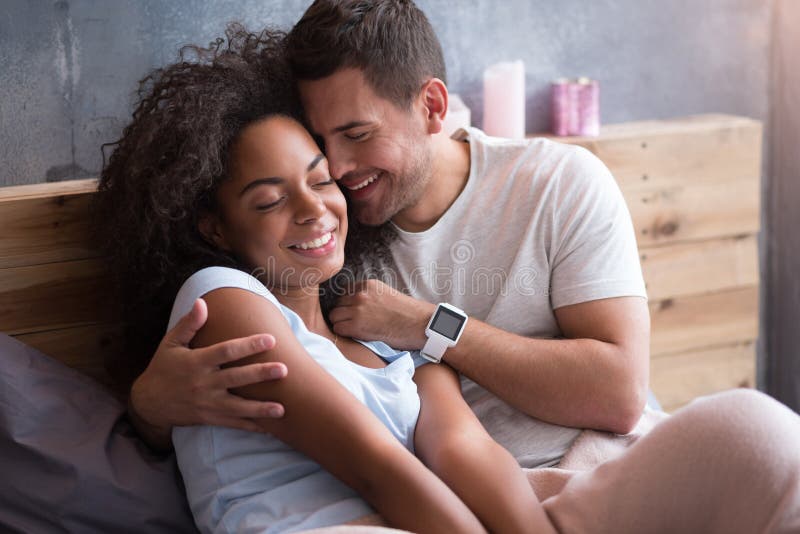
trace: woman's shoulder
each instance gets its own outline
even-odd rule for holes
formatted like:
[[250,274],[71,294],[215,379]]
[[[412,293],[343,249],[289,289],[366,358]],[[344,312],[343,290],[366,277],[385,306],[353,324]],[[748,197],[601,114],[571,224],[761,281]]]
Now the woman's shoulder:
[[242,289],[258,295],[268,300],[281,309],[280,305],[272,293],[258,279],[244,271],[228,267],[214,266],[201,269],[192,274],[183,284],[176,295],[169,321],[168,329],[172,328],[182,316],[190,310],[195,300],[214,290],[224,288],[233,288]]

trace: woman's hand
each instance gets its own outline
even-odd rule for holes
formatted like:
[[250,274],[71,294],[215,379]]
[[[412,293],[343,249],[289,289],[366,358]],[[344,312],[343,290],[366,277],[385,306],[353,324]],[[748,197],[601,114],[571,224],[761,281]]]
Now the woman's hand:
[[284,409],[280,403],[245,399],[228,391],[229,389],[270,380],[280,379],[288,375],[284,363],[274,362],[256,363],[240,367],[220,368],[226,364],[275,347],[274,336],[264,334],[234,339],[203,348],[192,349],[188,347],[197,332],[206,322],[208,314],[205,301],[198,299],[190,311],[166,334],[145,371],[137,379],[131,389],[129,404],[131,419],[145,440],[153,447],[164,450],[171,447],[170,433],[173,426],[185,426],[201,424],[217,425],[254,431],[263,431],[263,426],[256,424],[252,419],[283,417]]
[[411,297],[378,280],[370,279],[358,283],[352,294],[341,297],[329,315],[335,334],[369,341],[380,340],[397,349],[415,350],[423,347],[426,341],[425,328],[437,306]]

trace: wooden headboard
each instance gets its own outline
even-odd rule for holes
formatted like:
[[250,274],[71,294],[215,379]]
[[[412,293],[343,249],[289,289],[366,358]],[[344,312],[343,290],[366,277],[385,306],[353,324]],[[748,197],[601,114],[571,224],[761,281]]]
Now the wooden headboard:
[[120,340],[119,305],[112,297],[106,264],[90,243],[88,213],[89,202],[97,186],[96,179],[70,181],[0,188],[0,332],[11,335],[110,386],[112,382],[105,366],[105,358],[118,354]]

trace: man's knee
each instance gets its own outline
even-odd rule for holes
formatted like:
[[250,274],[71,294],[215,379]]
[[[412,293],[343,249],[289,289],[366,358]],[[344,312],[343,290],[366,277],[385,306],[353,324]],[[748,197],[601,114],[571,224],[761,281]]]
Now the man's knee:
[[748,459],[763,465],[767,458],[771,458],[788,467],[792,465],[800,469],[800,455],[797,450],[800,439],[800,417],[787,407],[766,394],[750,389],[735,389],[697,399],[687,407],[705,439],[711,441],[705,445],[739,449],[743,456],[742,460]]

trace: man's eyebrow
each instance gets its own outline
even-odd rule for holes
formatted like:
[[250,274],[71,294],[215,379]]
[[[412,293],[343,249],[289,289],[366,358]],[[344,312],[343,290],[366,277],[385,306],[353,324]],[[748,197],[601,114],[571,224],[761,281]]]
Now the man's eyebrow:
[[369,123],[365,121],[352,121],[348,123],[337,127],[333,129],[333,132],[336,133],[342,132],[354,128],[368,125]]
[[254,180],[246,185],[240,192],[238,196],[241,197],[248,191],[258,186],[263,185],[279,185],[285,182],[284,178],[276,177],[271,177],[267,178],[261,178]]
[[307,172],[311,172],[324,157],[323,154],[319,153],[315,157],[312,161],[307,168]]

